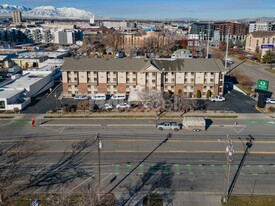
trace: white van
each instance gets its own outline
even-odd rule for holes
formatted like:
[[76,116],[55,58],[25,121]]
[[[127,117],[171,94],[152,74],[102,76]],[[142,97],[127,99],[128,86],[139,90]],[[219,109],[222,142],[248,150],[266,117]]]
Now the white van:
[[113,94],[111,98],[113,100],[125,100],[126,98],[126,94],[121,94],[117,93],[119,94]]
[[99,94],[95,94],[91,96],[91,99],[94,100],[106,100],[106,94],[102,93],[97,93]]

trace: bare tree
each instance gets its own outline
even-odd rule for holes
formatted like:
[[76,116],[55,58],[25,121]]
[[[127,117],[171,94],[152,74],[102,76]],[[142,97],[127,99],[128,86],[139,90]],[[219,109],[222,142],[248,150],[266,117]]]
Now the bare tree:
[[217,49],[213,49],[212,52],[212,54],[213,58],[222,60],[223,61],[224,60],[224,56],[225,56],[224,52]]
[[164,103],[164,99],[162,93],[159,91],[152,89],[145,89],[140,91],[139,90],[138,96],[139,94],[140,99],[143,103],[145,105],[150,109],[158,109],[163,108]]
[[87,100],[86,100],[79,102],[78,107],[78,108],[83,111],[84,118],[86,115],[86,111],[89,110],[89,101]]
[[103,43],[104,43],[108,46],[114,49],[115,52],[118,52],[121,48],[122,50],[123,42],[123,34],[122,34],[118,31],[110,29],[109,29],[103,37]]
[[176,96],[175,106],[175,110],[182,112],[182,115],[190,111],[195,109],[196,108],[197,108],[196,102],[193,100],[188,98],[182,94],[178,94],[180,95]]

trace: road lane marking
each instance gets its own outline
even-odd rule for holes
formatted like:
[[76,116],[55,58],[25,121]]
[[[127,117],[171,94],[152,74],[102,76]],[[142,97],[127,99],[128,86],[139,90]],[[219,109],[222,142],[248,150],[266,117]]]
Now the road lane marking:
[[82,185],[93,177],[95,175],[92,175],[92,176],[83,181],[79,184],[70,190],[69,193],[73,192],[74,190]]
[[238,134],[244,130],[247,126],[246,124],[245,126],[244,126],[240,129],[239,130],[235,127],[233,127],[233,130]]
[[210,165],[211,167],[211,169],[216,176],[218,173],[216,169],[215,165]]
[[198,166],[201,173],[203,176],[205,174],[204,170],[203,165],[199,164]]
[[[154,153],[194,153],[201,154],[199,153],[208,154],[225,154],[225,151],[221,150],[222,151],[203,150],[161,150],[159,151],[155,151]],[[149,153],[152,151],[150,150],[105,150],[100,153]],[[66,153],[79,152],[79,150],[39,150],[34,153]],[[252,151],[248,153],[251,154],[255,154],[259,155],[260,154],[271,155],[275,155],[275,152],[256,151]],[[87,150],[83,150],[80,152],[85,153],[97,153],[97,151]],[[14,150],[10,151],[6,152],[8,153],[17,153],[20,151]],[[243,151],[236,151],[233,153],[238,154],[243,154]]]
[[192,168],[193,167],[189,164],[186,165],[189,175],[193,174]]
[[117,164],[115,166],[115,173],[117,176],[120,172],[120,166],[121,165]]
[[178,176],[180,173],[180,166],[177,164],[174,165],[176,173]]
[[137,174],[142,175],[144,172],[144,165],[142,164],[140,165],[139,166],[139,173]]

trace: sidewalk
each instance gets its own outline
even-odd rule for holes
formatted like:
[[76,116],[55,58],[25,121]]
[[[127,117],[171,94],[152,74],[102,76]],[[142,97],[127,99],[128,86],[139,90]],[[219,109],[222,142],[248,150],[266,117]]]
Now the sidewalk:
[[[0,114],[0,119],[7,119],[11,118],[18,119],[31,119],[33,116],[37,120],[48,119],[46,118],[55,119],[63,119],[70,118],[68,119],[79,118],[88,119],[92,118],[96,119],[115,118],[133,118],[144,119],[142,118],[151,119],[158,119],[157,113],[152,111],[148,112],[129,112],[104,112],[98,113],[100,112],[94,113],[86,112],[85,117],[83,112],[67,113],[58,113],[36,114],[21,114],[23,113],[15,114]],[[249,113],[238,113],[219,111],[211,111],[203,112],[199,111],[197,112],[189,112],[182,115],[182,112],[170,112],[164,113],[159,116],[162,119],[180,119],[184,117],[190,117],[188,116],[194,117],[215,118],[220,118],[241,119],[239,120],[248,119],[271,119],[275,118],[275,113],[271,114],[257,113],[253,114]]]

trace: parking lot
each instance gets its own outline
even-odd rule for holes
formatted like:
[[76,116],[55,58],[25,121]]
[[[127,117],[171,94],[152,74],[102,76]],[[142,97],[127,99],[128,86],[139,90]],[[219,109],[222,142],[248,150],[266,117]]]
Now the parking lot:
[[[52,93],[46,92],[38,96],[32,100],[32,104],[23,110],[22,113],[45,113],[56,108],[61,109],[72,106],[76,108],[78,104],[79,106],[84,100],[77,100],[72,97],[70,98],[61,98],[63,99],[58,98],[61,93],[62,89],[62,85],[59,85]],[[205,107],[207,110],[226,111],[232,111],[238,113],[260,113],[254,108],[258,101],[248,96],[234,90],[231,90],[224,95],[227,101],[221,102],[212,102],[208,100],[205,101]],[[94,111],[101,110],[106,103],[111,106],[113,110],[117,110],[116,105],[126,102],[128,100],[114,100],[109,97],[108,96],[107,100],[93,100],[89,99],[89,108],[87,109]]]

